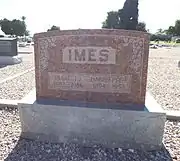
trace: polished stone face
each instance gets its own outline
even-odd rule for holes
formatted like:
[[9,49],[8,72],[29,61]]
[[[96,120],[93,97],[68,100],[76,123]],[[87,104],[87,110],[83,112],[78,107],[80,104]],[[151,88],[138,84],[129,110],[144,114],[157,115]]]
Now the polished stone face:
[[146,87],[147,71],[149,47],[149,35],[143,32],[120,30],[102,30],[76,30],[58,31],[36,34],[35,37],[35,48],[36,82],[37,99],[44,98],[64,100],[98,103],[129,103],[144,104]]
[[6,56],[10,57],[15,56],[18,54],[17,49],[17,39],[13,38],[0,38],[0,57],[2,56]]

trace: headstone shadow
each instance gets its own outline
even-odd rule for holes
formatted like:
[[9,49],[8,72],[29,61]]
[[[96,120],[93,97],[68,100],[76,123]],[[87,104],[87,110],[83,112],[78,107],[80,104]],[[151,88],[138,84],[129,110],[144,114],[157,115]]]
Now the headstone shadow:
[[3,68],[7,67],[8,66],[12,66],[16,64],[0,64],[0,69]]
[[20,139],[15,147],[8,156],[5,160],[6,161],[36,161],[34,160],[41,161],[72,161],[76,160],[81,161],[96,161],[94,160],[101,161],[121,161],[119,160],[128,161],[141,161],[145,160],[152,161],[158,160],[156,161],[173,161],[173,160],[169,153],[164,146],[162,150],[158,151],[156,151],[146,152],[142,151],[122,150],[117,148],[115,149],[111,149],[100,147],[88,148],[90,147],[84,147],[74,144],[60,144],[46,143],[35,141],[30,140]]
[[0,69],[6,67],[8,65],[0,65]]

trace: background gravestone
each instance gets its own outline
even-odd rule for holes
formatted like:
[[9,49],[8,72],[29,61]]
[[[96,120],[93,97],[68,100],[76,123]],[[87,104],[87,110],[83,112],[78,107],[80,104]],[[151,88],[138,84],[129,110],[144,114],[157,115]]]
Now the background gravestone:
[[0,38],[0,56],[17,56],[18,52],[17,51],[17,39],[15,38],[6,38],[2,37],[4,38]]
[[[60,31],[35,34],[35,48],[36,82],[37,100],[45,100],[52,103],[54,100],[78,101],[77,107],[80,103],[84,103],[83,106],[88,106],[88,103],[94,103],[100,105],[113,108],[123,108],[120,104],[126,104],[131,105],[125,108],[127,109],[132,109],[143,110],[145,101],[146,84],[148,60],[149,46],[149,34],[135,31],[115,30],[79,30],[75,31]],[[73,101],[72,104],[76,104]]]

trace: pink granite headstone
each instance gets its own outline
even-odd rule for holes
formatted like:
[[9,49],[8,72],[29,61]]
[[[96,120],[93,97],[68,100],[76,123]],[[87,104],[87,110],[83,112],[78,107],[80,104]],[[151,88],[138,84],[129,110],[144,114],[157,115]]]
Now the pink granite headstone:
[[37,99],[51,99],[75,101],[95,103],[116,103],[145,104],[145,97],[149,48],[149,36],[147,33],[135,31],[94,29],[92,30],[73,30],[57,31],[35,34],[34,38],[35,40],[35,62],[36,84],[36,91]]

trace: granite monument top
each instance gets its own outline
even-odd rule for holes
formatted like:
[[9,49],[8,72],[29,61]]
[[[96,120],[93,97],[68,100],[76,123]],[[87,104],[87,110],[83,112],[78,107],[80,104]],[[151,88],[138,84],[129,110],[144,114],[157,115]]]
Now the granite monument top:
[[36,83],[36,90],[37,100],[40,99],[75,101],[89,103],[132,104],[137,104],[144,105],[145,100],[147,73],[149,46],[149,34],[143,32],[122,30],[94,29],[90,30],[86,29],[74,30],[54,31],[43,33],[35,34],[34,38],[35,42],[35,61]]

